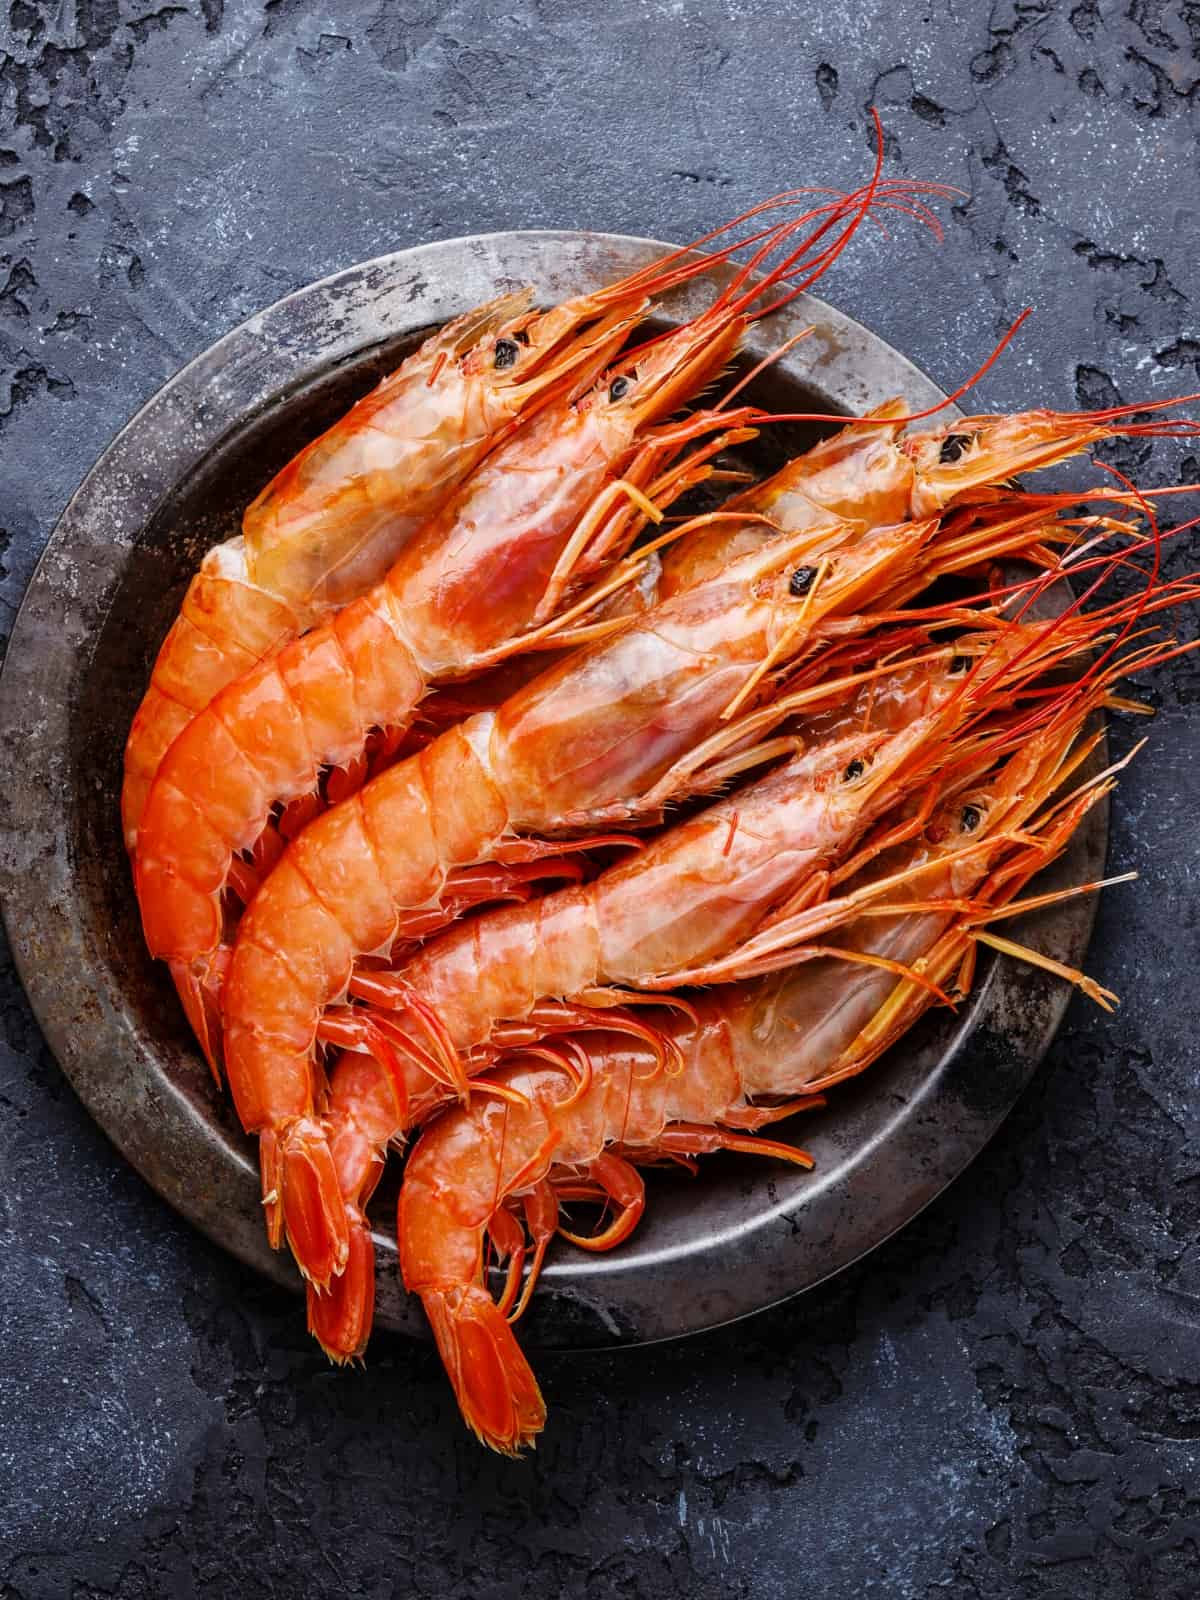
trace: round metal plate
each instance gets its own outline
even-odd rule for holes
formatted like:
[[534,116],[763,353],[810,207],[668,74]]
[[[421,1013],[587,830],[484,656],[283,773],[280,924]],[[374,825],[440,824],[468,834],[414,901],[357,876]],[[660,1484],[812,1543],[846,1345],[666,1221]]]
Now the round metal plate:
[[[45,1036],[78,1093],[120,1150],[169,1202],[221,1244],[281,1282],[299,1284],[286,1253],[272,1253],[264,1241],[253,1152],[195,1050],[165,972],[146,956],[120,834],[117,803],[124,739],[155,654],[205,547],[236,532],[242,508],[283,462],[389,370],[424,331],[505,288],[533,282],[545,303],[594,287],[649,261],[664,247],[643,239],[562,232],[496,234],[429,245],[359,265],[282,300],[222,339],[163,388],[113,442],[76,493],[44,553],[13,631],[0,691],[0,761],[7,778],[0,817],[0,890],[17,963]],[[649,1214],[631,1243],[608,1258],[561,1250],[550,1262],[526,1328],[530,1344],[576,1346],[655,1340],[707,1328],[806,1289],[870,1250],[927,1204],[982,1147],[1028,1080],[1058,1025],[1067,991],[1035,969],[1007,964],[987,968],[966,1014],[933,1016],[888,1057],[794,1131],[818,1162],[813,1176],[744,1158],[708,1160],[699,1180],[652,1175]],[[860,412],[896,394],[917,410],[942,396],[904,357],[821,301],[805,295],[747,341],[751,361],[810,323],[815,330],[751,391],[776,409]],[[1020,936],[1072,965],[1082,961],[1094,908],[1080,900],[1043,915]],[[421,1311],[399,1288],[389,1207],[377,1207],[381,1325],[423,1334]],[[1063,883],[1101,875],[1107,819],[1098,809],[1054,874]],[[756,448],[764,471],[806,442],[803,429],[777,429]],[[705,304],[712,288],[695,286],[670,300],[663,317],[677,321]]]

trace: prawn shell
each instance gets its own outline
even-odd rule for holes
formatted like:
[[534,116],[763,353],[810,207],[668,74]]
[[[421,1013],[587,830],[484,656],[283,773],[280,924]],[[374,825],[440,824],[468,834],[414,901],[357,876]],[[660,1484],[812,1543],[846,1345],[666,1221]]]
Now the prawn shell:
[[555,406],[535,418],[511,443],[483,461],[463,490],[418,535],[389,574],[388,585],[403,602],[404,627],[416,653],[434,676],[439,670],[460,671],[465,660],[501,646],[528,625],[545,591],[571,527],[610,477],[613,462],[629,449],[635,431],[630,417],[613,418],[599,407],[573,408]]
[[193,718],[227,684],[294,635],[299,625],[295,614],[287,604],[259,588],[225,575],[217,562],[206,559],[185,595],[183,605],[159,652],[152,679],[134,717],[127,743],[122,801],[122,821],[127,843],[132,846],[156,772],[167,751]]
[[492,745],[494,766],[512,810],[530,829],[546,831],[594,803],[635,799],[695,744],[698,729],[710,728],[768,649],[778,623],[778,609],[768,598],[756,602],[745,585],[712,582],[677,598],[669,607],[636,619],[620,636],[591,646],[548,670],[498,708]]

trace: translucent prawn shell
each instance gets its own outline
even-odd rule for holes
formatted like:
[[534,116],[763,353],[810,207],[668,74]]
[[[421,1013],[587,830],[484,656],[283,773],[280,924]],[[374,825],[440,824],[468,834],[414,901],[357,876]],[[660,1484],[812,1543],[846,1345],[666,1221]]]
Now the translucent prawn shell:
[[[796,1095],[826,1076],[834,1065],[847,1056],[900,980],[893,972],[835,957],[819,957],[730,989],[722,1004],[730,1045],[748,1099]],[[933,898],[962,898],[975,891],[993,865],[1003,829],[1026,822],[1039,805],[1075,729],[1035,739],[991,777],[965,784],[935,810],[918,841],[892,848],[845,886],[847,894],[901,872],[906,878],[877,899],[876,905]],[[952,911],[909,912],[895,917],[861,916],[830,935],[830,944],[918,966],[953,920]]]
[[[459,480],[498,430],[518,414],[525,399],[524,377],[540,354],[525,331],[531,290],[501,297],[447,324],[277,474],[246,510],[243,525],[246,573],[251,582],[287,600],[309,623],[369,588],[386,573],[405,537],[443,502],[450,484]],[[403,515],[396,515],[397,490],[402,489]]]

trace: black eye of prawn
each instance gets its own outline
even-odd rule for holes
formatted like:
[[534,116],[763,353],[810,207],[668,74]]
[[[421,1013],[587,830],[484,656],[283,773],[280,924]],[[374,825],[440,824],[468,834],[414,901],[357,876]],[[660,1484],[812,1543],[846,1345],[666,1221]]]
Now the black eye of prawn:
[[951,464],[959,460],[969,447],[972,441],[972,436],[968,434],[950,434],[942,442],[939,454],[939,461],[943,464]]
[[966,672],[970,667],[972,663],[972,658],[964,655],[955,655],[951,661],[949,670],[951,675],[959,675]]
[[982,813],[978,807],[968,804],[963,809],[960,819],[961,830],[966,833],[973,833],[978,827],[982,819]]
[[794,571],[789,582],[789,591],[793,596],[800,597],[806,594],[810,589],[818,572],[816,566],[802,566]]
[[862,776],[865,770],[865,766],[862,760],[856,758],[848,764],[842,775],[844,782],[849,783]]
[[614,402],[619,401],[630,389],[632,380],[627,375],[619,375],[612,383],[609,390],[609,401]]
[[495,347],[494,366],[497,370],[504,370],[514,365],[520,353],[520,347],[514,340],[506,338],[497,339]]

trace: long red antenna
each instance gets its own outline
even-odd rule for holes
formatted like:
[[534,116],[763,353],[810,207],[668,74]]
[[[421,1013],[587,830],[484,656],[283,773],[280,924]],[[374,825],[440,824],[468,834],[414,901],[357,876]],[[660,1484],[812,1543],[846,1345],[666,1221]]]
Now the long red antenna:
[[926,419],[952,405],[979,382],[995,363],[1032,312],[1032,308],[1025,308],[1001,338],[983,364],[963,383],[937,404],[915,413],[883,418],[870,415],[859,417],[828,413],[760,413],[757,420],[763,422],[831,422],[849,428],[905,425]]
[[[895,180],[879,185],[872,194],[870,185],[849,195],[843,195],[758,235],[764,240],[711,305],[694,320],[698,324],[710,322],[715,326],[725,326],[735,317],[745,315],[754,322],[775,311],[817,280],[839,256],[870,211],[885,209],[913,216],[938,233],[939,225],[928,209],[916,202],[906,204],[918,193],[950,193],[944,186]],[[819,223],[761,281],[751,282],[755,274],[785,241],[813,222]],[[678,330],[669,329],[622,353],[621,364],[636,362],[651,349],[672,338]],[[752,314],[749,309],[758,297],[782,281],[789,281],[788,292]],[[850,218],[836,238],[814,255],[813,248],[840,222]],[[805,274],[799,283],[790,283],[790,277],[802,265]]]

